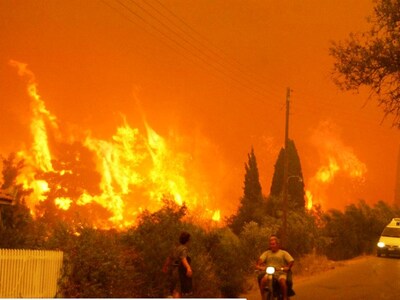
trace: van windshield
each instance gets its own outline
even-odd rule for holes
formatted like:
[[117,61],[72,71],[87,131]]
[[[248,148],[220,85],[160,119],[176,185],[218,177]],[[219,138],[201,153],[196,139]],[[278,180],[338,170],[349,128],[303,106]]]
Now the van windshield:
[[400,239],[400,228],[397,228],[387,227],[383,230],[382,235],[382,236],[393,237],[399,237]]

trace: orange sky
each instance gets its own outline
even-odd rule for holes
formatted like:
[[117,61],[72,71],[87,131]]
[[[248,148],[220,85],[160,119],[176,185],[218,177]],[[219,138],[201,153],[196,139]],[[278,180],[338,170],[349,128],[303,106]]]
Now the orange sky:
[[[4,154],[21,149],[29,140],[29,100],[26,94],[26,82],[8,62],[14,60],[25,63],[35,75],[39,91],[49,111],[56,116],[65,131],[90,131],[92,136],[110,140],[125,117],[130,126],[146,131],[143,119],[161,136],[180,141],[186,154],[191,157],[192,183],[198,179],[211,195],[208,206],[223,207],[227,215],[235,210],[242,192],[245,161],[252,146],[255,150],[264,194],[268,194],[275,161],[283,144],[286,88],[293,89],[291,98],[290,137],[295,141],[301,160],[306,185],[326,208],[340,208],[361,198],[372,204],[378,200],[393,201],[397,160],[400,142],[400,131],[391,127],[391,118],[382,121],[383,115],[374,98],[368,102],[365,95],[341,92],[330,82],[331,59],[328,54],[330,41],[343,39],[350,33],[368,28],[366,20],[372,9],[372,1],[318,0],[253,0],[249,1],[229,0],[155,0],[51,1],[29,0],[2,0],[0,4],[0,100],[2,115],[0,122],[1,143],[0,152]],[[316,178],[318,171],[327,171],[330,161],[333,156],[340,169],[323,188]],[[356,166],[361,173],[351,173]]]

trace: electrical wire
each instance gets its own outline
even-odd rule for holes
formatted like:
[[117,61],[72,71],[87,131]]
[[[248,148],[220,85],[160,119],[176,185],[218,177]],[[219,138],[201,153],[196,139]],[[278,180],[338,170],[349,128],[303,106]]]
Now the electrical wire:
[[[176,47],[172,47],[173,50],[188,59],[194,62],[191,58],[195,58],[201,61],[203,65],[210,67],[225,78],[235,82],[241,86],[243,90],[251,91],[253,96],[257,95],[256,99],[264,103],[266,98],[271,97],[258,89],[255,88],[253,83],[244,82],[243,78],[239,78],[235,76],[226,68],[224,64],[211,58],[197,46],[187,40],[188,39],[183,38],[169,27],[155,17],[136,2],[131,2],[134,4],[162,25],[162,28],[158,27],[153,23],[141,15],[131,7],[126,5],[125,3],[119,0],[114,1],[119,4],[122,9],[130,14],[129,15],[138,19],[148,26],[158,34],[181,49],[177,51]],[[111,5],[104,0],[101,1],[106,4],[121,15],[136,25],[137,23],[132,21],[132,18],[128,17],[115,7]],[[276,102],[269,102],[268,104],[276,105]],[[169,44],[164,41],[162,42],[172,48]],[[174,37],[171,37],[170,33],[173,33]],[[183,40],[187,45],[182,44]],[[195,49],[196,51],[188,47],[189,46]],[[162,30],[167,29],[167,33]],[[153,36],[158,37],[153,34]],[[147,29],[147,33],[149,33]]]

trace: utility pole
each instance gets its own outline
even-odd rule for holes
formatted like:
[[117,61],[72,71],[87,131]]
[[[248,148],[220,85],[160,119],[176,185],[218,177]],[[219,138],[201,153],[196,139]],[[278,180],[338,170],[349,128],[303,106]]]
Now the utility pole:
[[289,165],[288,156],[288,151],[289,129],[289,122],[290,100],[290,89],[288,86],[286,97],[286,109],[285,132],[285,138],[284,157],[284,161],[283,184],[283,225],[282,236],[281,241],[282,239],[282,244],[285,248],[287,245],[287,227],[288,195],[288,169]]

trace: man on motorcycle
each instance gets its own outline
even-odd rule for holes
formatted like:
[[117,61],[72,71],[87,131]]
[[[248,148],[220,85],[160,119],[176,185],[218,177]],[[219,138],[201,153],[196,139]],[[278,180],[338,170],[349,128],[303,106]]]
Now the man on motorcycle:
[[274,277],[278,280],[282,295],[284,300],[288,300],[287,274],[291,269],[293,265],[294,261],[293,257],[285,250],[280,249],[279,241],[276,236],[272,235],[269,240],[269,250],[263,252],[257,262],[256,267],[259,270],[264,271],[258,278],[259,286],[261,294],[261,299],[263,300],[265,296],[265,287],[268,286],[268,276],[266,276],[265,269],[270,266],[274,267],[276,271],[275,272]]

